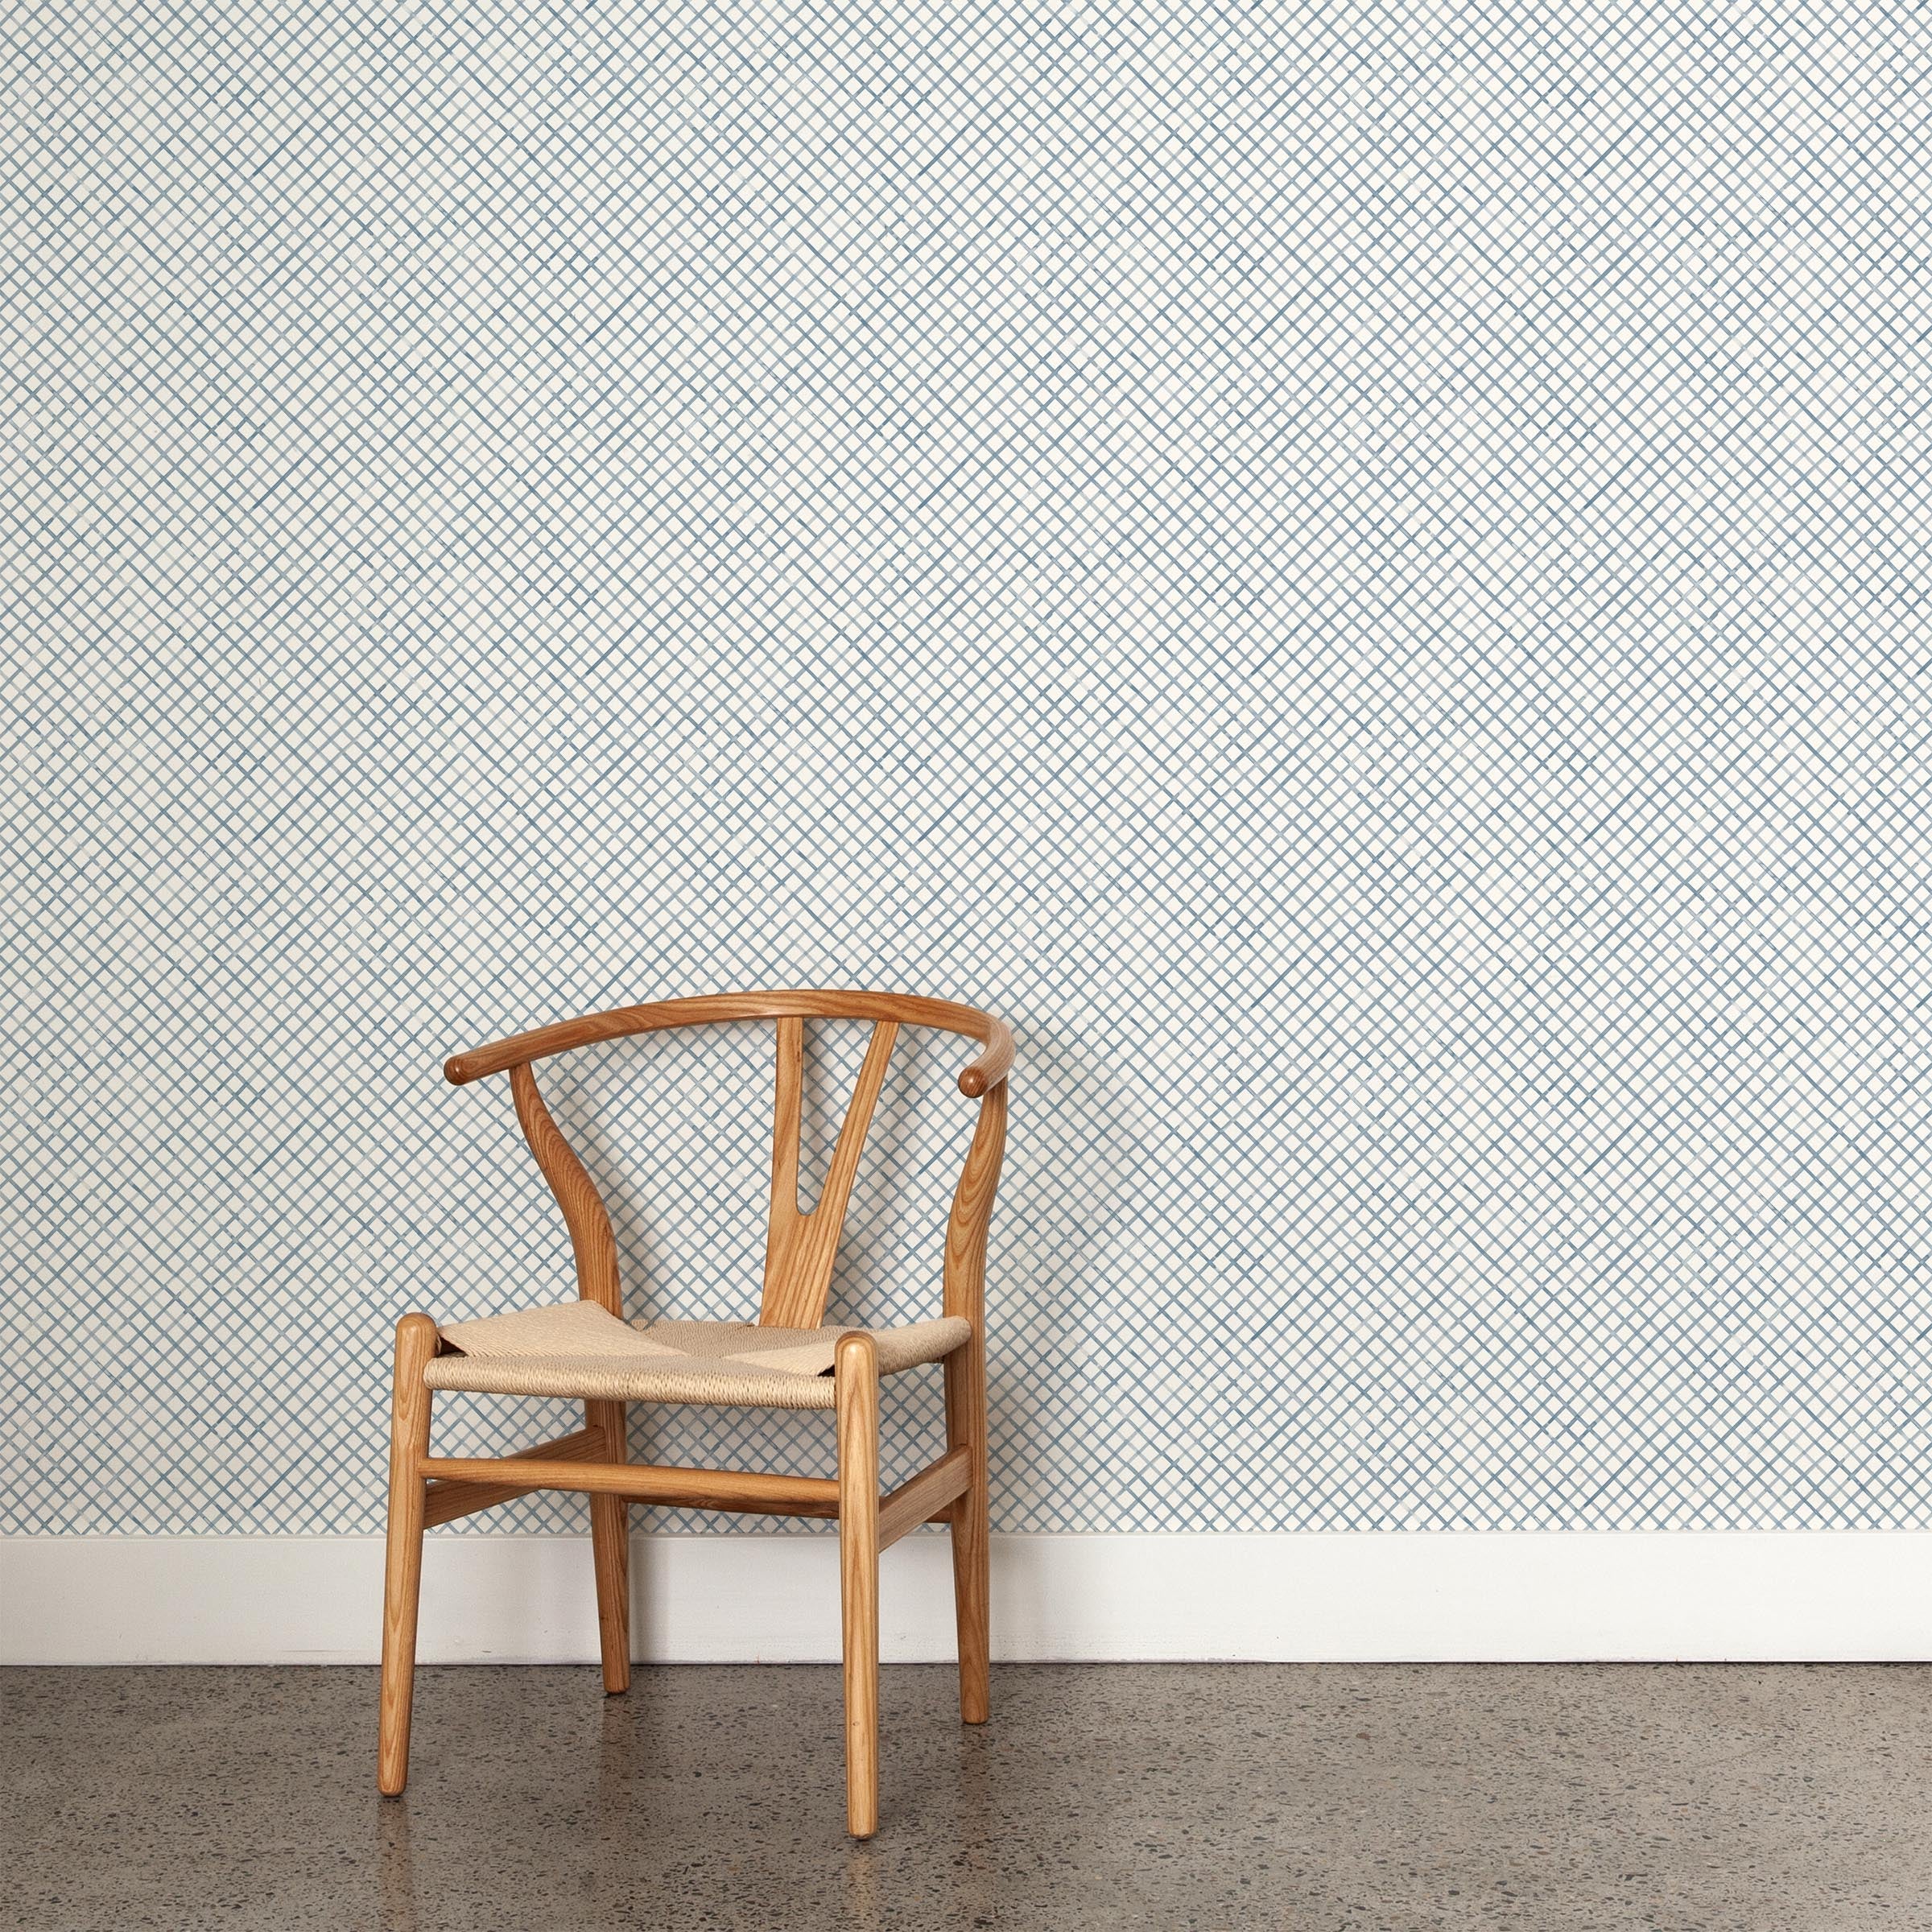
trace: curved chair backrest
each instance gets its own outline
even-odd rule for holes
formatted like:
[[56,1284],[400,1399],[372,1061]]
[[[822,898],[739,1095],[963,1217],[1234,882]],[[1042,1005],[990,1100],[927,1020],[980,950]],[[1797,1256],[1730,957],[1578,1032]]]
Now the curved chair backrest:
[[[615,1009],[554,1024],[450,1058],[443,1070],[450,1083],[460,1085],[507,1069],[524,1135],[561,1208],[571,1235],[580,1295],[622,1315],[613,1234],[598,1191],[542,1102],[532,1063],[587,1044],[670,1029],[732,1022],[776,1020],[778,1033],[772,1180],[760,1325],[814,1328],[823,1322],[834,1261],[857,1167],[900,1026],[928,1026],[977,1040],[984,1049],[958,1075],[960,1091],[981,1101],[978,1124],[955,1195],[944,1251],[944,1311],[980,1321],[986,1232],[1003,1150],[1012,1034],[1001,1020],[963,1004],[910,996],[846,991],[786,990],[675,999]],[[873,1030],[818,1203],[808,1213],[799,1211],[797,1193],[803,1088],[804,1020],[812,1018],[870,1018]]]

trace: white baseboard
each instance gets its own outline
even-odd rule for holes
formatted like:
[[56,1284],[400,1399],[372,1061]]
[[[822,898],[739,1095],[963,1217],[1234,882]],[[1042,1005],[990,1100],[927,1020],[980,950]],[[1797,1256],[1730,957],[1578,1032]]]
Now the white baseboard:
[[[1733,1533],[1004,1536],[993,1538],[993,1649],[1000,1660],[1531,1661],[1639,1659],[1878,1661],[1932,1658],[1932,1533]],[[0,1662],[20,1664],[369,1663],[378,1657],[382,1546],[377,1538],[12,1538],[0,1541]],[[655,1661],[831,1661],[838,1653],[836,1541],[828,1536],[639,1537],[633,1554],[636,1653]],[[551,1662],[593,1661],[597,1651],[587,1538],[433,1536],[426,1551],[420,1655],[423,1662]],[[887,1661],[941,1661],[954,1655],[946,1539],[919,1535],[882,1559],[882,1651]]]

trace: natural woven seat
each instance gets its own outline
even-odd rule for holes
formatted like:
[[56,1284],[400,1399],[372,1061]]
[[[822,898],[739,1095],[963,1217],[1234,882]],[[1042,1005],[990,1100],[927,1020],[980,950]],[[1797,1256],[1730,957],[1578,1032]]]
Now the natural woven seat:
[[835,1406],[834,1359],[837,1339],[850,1332],[870,1335],[881,1376],[939,1361],[971,1339],[971,1324],[961,1318],[941,1318],[889,1329],[861,1330],[836,1325],[802,1328],[690,1320],[642,1324],[625,1322],[595,1303],[579,1301],[440,1327],[444,1352],[427,1364],[423,1381],[433,1389],[610,1401],[830,1410]]
[[[629,1505],[818,1517],[839,1525],[848,1829],[868,1837],[877,1821],[878,1558],[881,1550],[925,1523],[946,1525],[952,1547],[962,1719],[980,1724],[988,1718],[989,1540],[984,1295],[987,1234],[1004,1149],[1012,1035],[993,1016],[948,1001],[871,992],[783,991],[669,1000],[564,1021],[450,1059],[444,1073],[458,1086],[506,1071],[518,1123],[562,1212],[574,1259],[580,1300],[441,1325],[422,1311],[402,1315],[395,1329],[378,1758],[379,1789],[398,1794],[407,1781],[423,1531],[541,1489],[588,1496],[604,1687],[615,1695],[630,1682]],[[595,1184],[557,1128],[537,1088],[535,1063],[582,1046],[675,1028],[776,1021],[774,1119],[763,1288],[758,1322],[625,1320],[614,1231]],[[980,1103],[946,1224],[939,1318],[876,1331],[824,1322],[847,1203],[898,1031],[908,1025],[973,1038],[982,1051],[958,1075],[959,1091]],[[632,1463],[626,1406],[635,1402],[831,1411],[836,1477]],[[584,1427],[501,1458],[437,1457],[430,1453],[432,1397],[444,1391],[560,1397],[583,1402]],[[816,1203],[802,1208],[798,1191],[807,1020],[869,1020],[872,1034]],[[946,1450],[888,1494],[878,1487],[881,1378],[935,1362],[943,1365]]]

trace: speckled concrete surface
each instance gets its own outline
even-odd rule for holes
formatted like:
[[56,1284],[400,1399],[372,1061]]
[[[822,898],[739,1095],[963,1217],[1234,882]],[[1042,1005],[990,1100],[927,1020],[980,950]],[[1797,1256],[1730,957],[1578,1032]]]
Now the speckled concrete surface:
[[812,1929],[1278,1927],[1313,1932],[1525,1927],[1540,1932],[1836,1932],[1932,1927],[1932,1670],[1907,1666],[1171,1666],[1006,1668],[996,1672],[994,1724],[977,1732],[957,1726],[947,1669],[888,1669],[881,1834],[861,1847],[842,1836],[837,1673],[825,1668],[687,1667],[642,1670],[628,1698],[605,1700],[592,1669],[426,1670],[420,1677],[412,1787],[402,1801],[380,1801],[372,1785],[375,1677],[362,1669],[18,1670],[0,1674],[5,1715],[3,1923],[42,1932],[125,1932],[131,1927],[546,1932],[619,1927]]

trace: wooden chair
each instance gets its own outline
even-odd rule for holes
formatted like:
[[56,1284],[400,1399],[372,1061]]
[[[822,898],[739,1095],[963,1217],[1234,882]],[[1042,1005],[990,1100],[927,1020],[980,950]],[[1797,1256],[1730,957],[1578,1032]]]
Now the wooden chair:
[[[876,1831],[877,1812],[877,1567],[880,1551],[923,1522],[945,1522],[952,1532],[962,1720],[983,1724],[989,1712],[988,1492],[983,1302],[986,1236],[1003,1153],[1013,1038],[1003,1022],[968,1006],[935,999],[857,992],[779,991],[668,1000],[563,1022],[449,1059],[444,1071],[457,1085],[507,1070],[522,1132],[562,1210],[573,1248],[580,1301],[444,1328],[422,1312],[402,1316],[395,1338],[378,1761],[379,1789],[398,1794],[407,1777],[423,1530],[541,1488],[588,1493],[605,1691],[621,1694],[630,1683],[627,1505],[634,1500],[665,1505],[836,1519],[840,1544],[848,1828],[861,1839]],[[625,1323],[611,1224],[592,1180],[555,1126],[538,1092],[533,1063],[588,1043],[686,1026],[776,1020],[775,1124],[762,1300],[758,1326],[715,1323]],[[848,1196],[900,1026],[929,1026],[978,1040],[984,1050],[958,1076],[960,1091],[980,1100],[977,1124],[953,1199],[944,1245],[942,1319],[872,1332],[821,1327]],[[832,1410],[836,1415],[836,1480],[634,1464],[627,1461],[628,1401],[732,1402]],[[584,1428],[504,1459],[441,1459],[429,1455],[431,1404],[437,1388],[557,1395],[584,1401]],[[807,1213],[797,1204],[805,1019],[818,1017],[870,1019],[873,1030],[817,1205]],[[886,1496],[877,1488],[879,1377],[935,1359],[943,1363],[947,1452]]]

